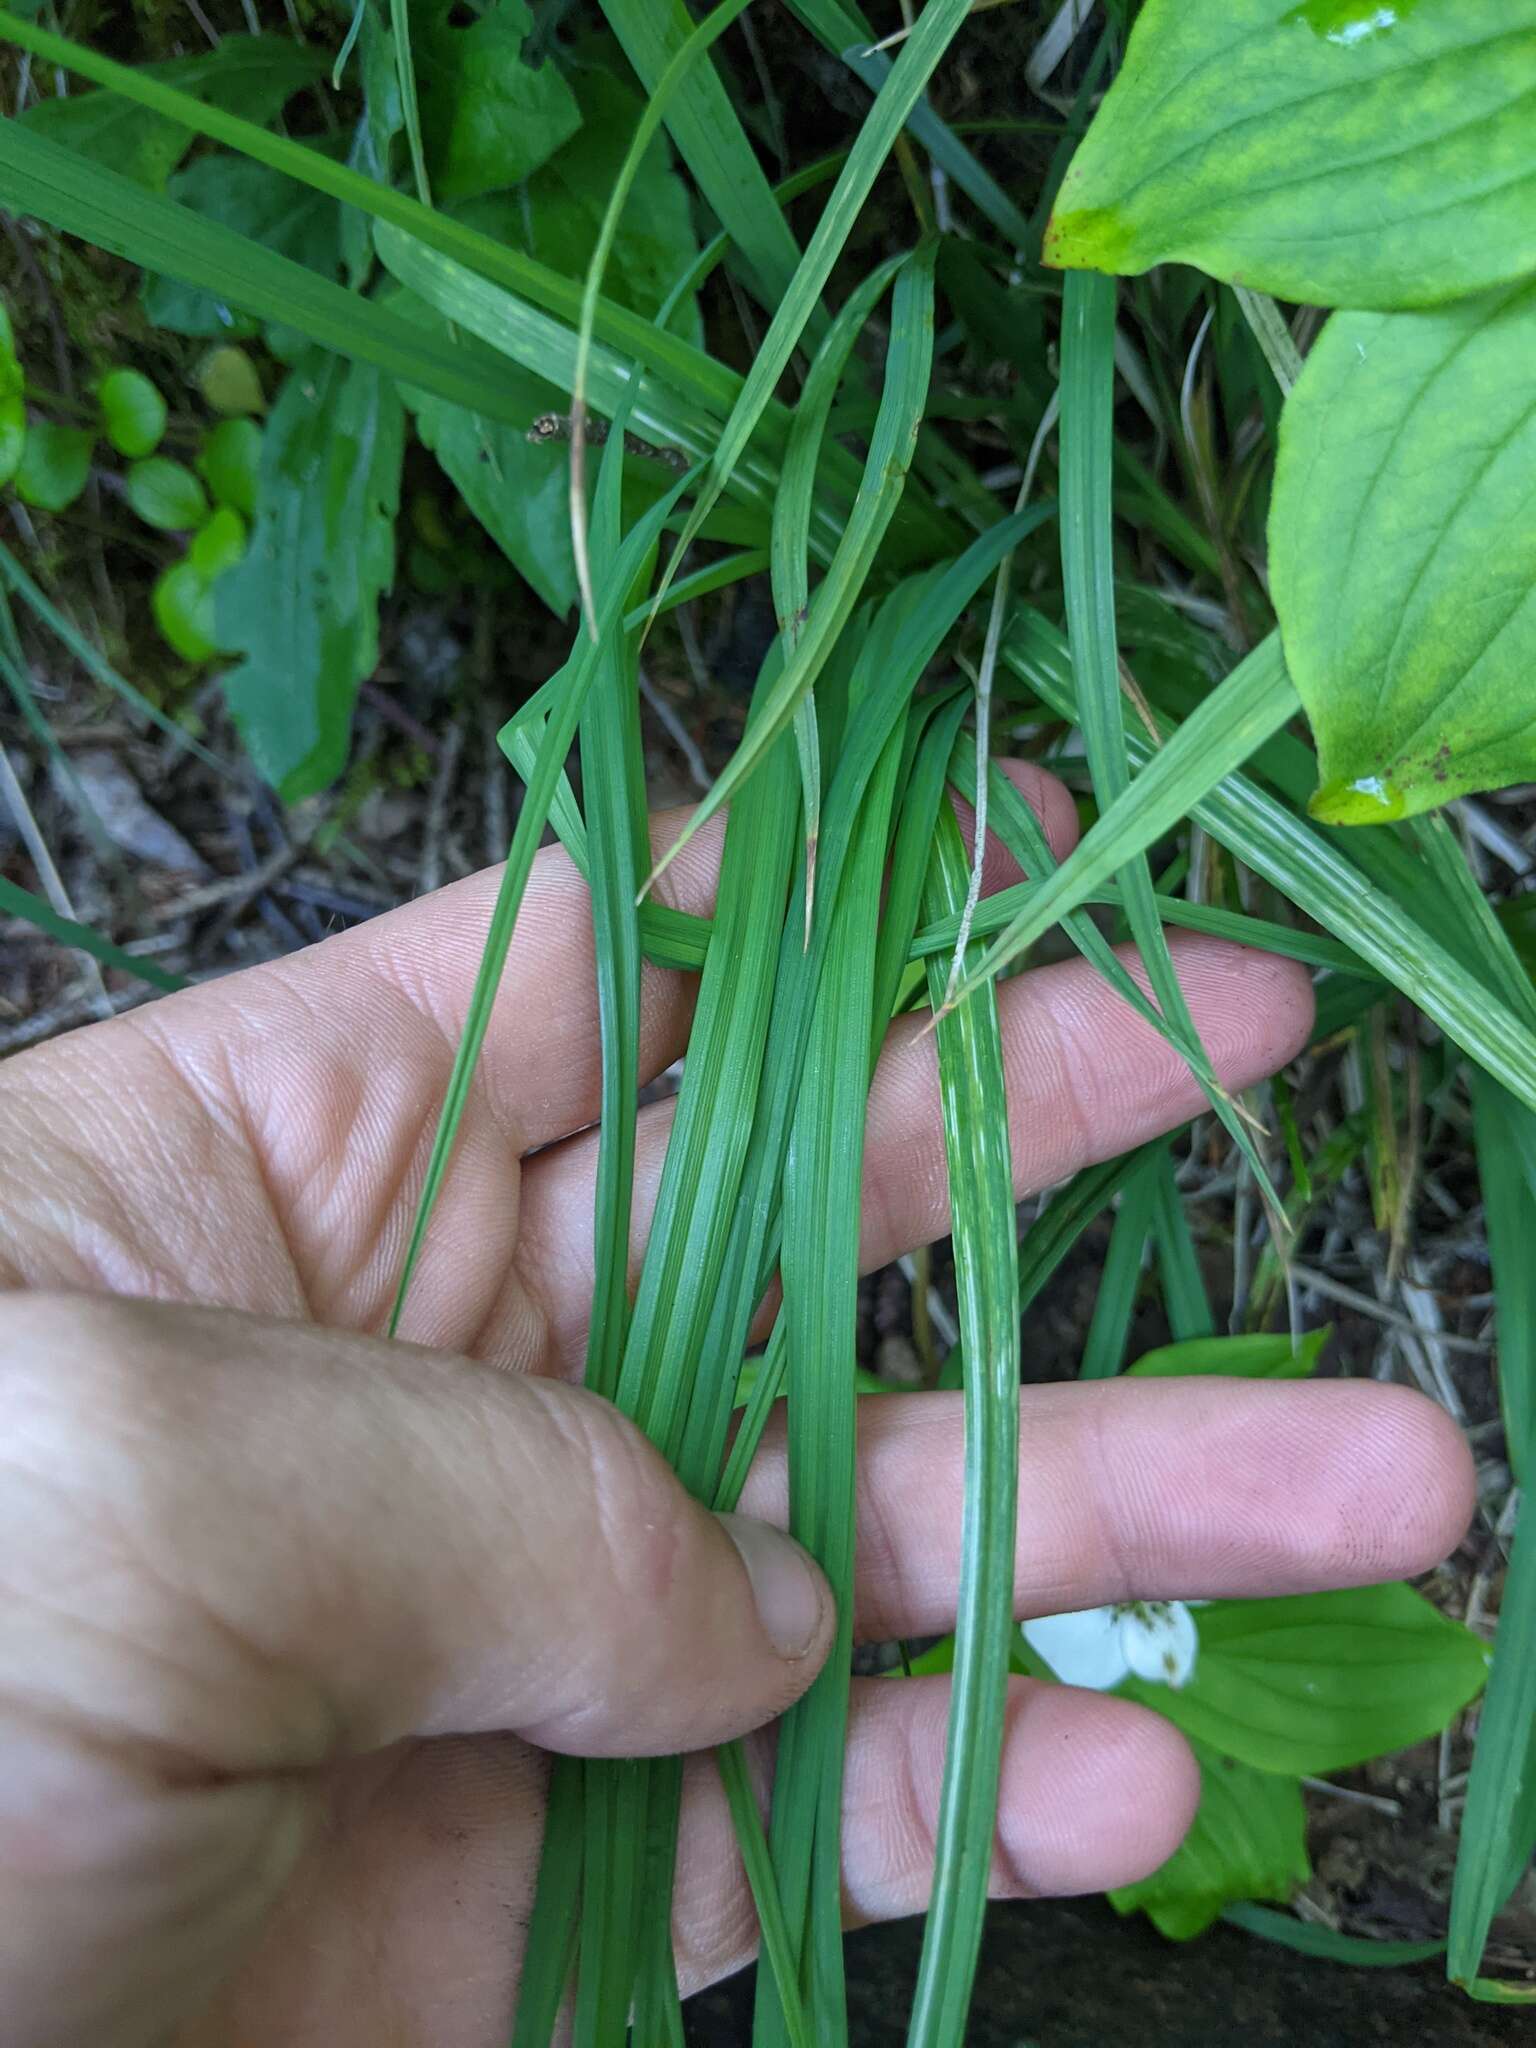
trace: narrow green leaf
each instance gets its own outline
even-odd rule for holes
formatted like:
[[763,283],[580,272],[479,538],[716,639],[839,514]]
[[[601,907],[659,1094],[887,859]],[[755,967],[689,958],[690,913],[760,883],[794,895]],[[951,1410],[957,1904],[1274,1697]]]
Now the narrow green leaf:
[[875,556],[900,500],[927,397],[933,346],[934,246],[920,248],[902,266],[896,280],[884,387],[861,490],[828,572],[817,592],[803,630],[767,702],[730,761],[648,882],[647,888],[701,826],[749,776],[773,741],[787,728],[803,695],[810,690],[858,601]]
[[1079,1377],[1087,1381],[1116,1376],[1122,1368],[1156,1202],[1156,1159],[1151,1154],[1123,1188],[1095,1300],[1094,1309],[1079,1368]]
[[1446,1952],[1444,1940],[1404,1941],[1376,1940],[1348,1936],[1326,1926],[1300,1920],[1257,1904],[1237,1903],[1225,1908],[1220,1917],[1229,1923],[1270,1942],[1308,1956],[1360,1967],[1401,1967],[1432,1959]]
[[88,925],[60,916],[47,901],[0,875],[0,910],[28,921],[50,937],[87,954],[105,966],[121,969],[160,991],[168,994],[189,986],[183,979],[160,967],[154,960],[129,953]]
[[[908,2035],[909,2048],[946,2048],[963,2038],[986,1905],[993,1847],[1012,1632],[1018,1472],[1019,1380],[1018,1250],[1001,1037],[995,995],[990,989],[963,1010],[940,1019],[936,1031],[965,1377],[965,1489],[951,1703],[935,1847],[934,1881]],[[954,813],[946,807],[939,816],[926,904],[931,915],[957,911],[967,898],[968,866]],[[928,965],[930,998],[942,1003],[948,967],[937,958]]]

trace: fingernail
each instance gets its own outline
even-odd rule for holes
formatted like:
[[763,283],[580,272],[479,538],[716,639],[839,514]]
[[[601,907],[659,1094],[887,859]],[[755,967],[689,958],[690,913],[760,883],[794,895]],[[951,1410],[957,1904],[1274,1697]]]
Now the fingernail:
[[825,1596],[820,1576],[799,1546],[777,1529],[753,1519],[726,1514],[717,1518],[737,1548],[747,1571],[762,1628],[779,1654],[789,1660],[805,1655],[819,1633]]

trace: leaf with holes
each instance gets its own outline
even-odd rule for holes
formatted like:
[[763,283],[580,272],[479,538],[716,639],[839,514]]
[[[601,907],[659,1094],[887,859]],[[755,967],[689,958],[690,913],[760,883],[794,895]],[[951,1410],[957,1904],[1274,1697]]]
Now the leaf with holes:
[[1127,49],[1125,63],[1066,175],[1046,238],[1045,259],[1058,266],[1137,274],[1168,260],[1191,262],[1218,277],[1301,302],[1382,309],[1440,304],[1536,270],[1536,159],[1530,140],[1536,94],[1536,0],[1146,0]]
[[1322,785],[1312,803],[1313,814],[1332,824],[1379,822],[1536,775],[1536,388],[1536,282],[1430,313],[1337,315],[1326,328],[1284,410],[1270,530],[1271,578],[1287,663],[1317,737]]
[[378,598],[394,576],[394,532],[404,438],[402,407],[392,382],[374,368],[312,353],[289,375],[264,431],[257,516],[246,557],[216,583],[215,610],[218,642],[247,658],[224,679],[225,698],[260,771],[289,802],[324,788],[344,765],[357,686],[376,664]]

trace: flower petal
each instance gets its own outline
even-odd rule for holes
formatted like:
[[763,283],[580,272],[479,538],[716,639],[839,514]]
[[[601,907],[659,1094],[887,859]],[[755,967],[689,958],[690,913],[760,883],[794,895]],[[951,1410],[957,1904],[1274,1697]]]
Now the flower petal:
[[1022,1624],[1022,1632],[1029,1645],[1045,1660],[1063,1683],[1087,1689],[1109,1691],[1130,1673],[1116,1610],[1110,1607],[1100,1607],[1032,1619]]
[[1177,1690],[1187,1682],[1194,1670],[1199,1647],[1197,1625],[1185,1602],[1141,1603],[1119,1610],[1118,1630],[1122,1654],[1130,1671],[1147,1682],[1164,1683]]

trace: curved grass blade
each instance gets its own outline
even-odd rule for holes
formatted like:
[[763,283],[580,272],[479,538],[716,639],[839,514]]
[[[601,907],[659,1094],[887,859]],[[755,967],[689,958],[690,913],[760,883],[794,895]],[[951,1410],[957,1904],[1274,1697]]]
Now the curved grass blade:
[[[906,121],[908,132],[925,147],[936,165],[962,190],[1016,251],[1037,245],[1038,237],[995,179],[924,99],[918,99]],[[792,8],[834,57],[839,57],[870,90],[878,92],[890,72],[891,60],[883,51],[870,47],[876,39],[861,11],[841,7],[836,0],[791,0]]]
[[680,539],[674,562],[679,569],[685,554],[744,453],[819,299],[856,219],[902,127],[968,13],[971,0],[930,0],[875,99],[796,271],[790,288],[781,300],[722,432],[706,481]]
[[1291,1915],[1271,1908],[1246,1902],[1223,1908],[1221,1919],[1260,1938],[1305,1955],[1358,1967],[1396,1968],[1430,1960],[1446,1952],[1445,1940],[1403,1941],[1373,1940],[1347,1936],[1332,1928],[1298,1920]]
[[409,0],[389,0],[392,38],[394,45],[402,114],[407,137],[417,197],[424,206],[430,207],[432,203],[422,133],[415,69],[412,52]]
[[[828,330],[811,363],[791,427],[772,516],[769,562],[776,613],[787,665],[799,644],[809,610],[809,541],[817,468],[832,407],[855,343],[875,305],[906,259],[900,255],[877,267],[857,288]],[[808,945],[813,916],[821,802],[819,736],[813,695],[808,690],[794,713],[794,730],[801,775],[806,847],[805,932]]]
[[[909,2048],[949,2048],[964,2037],[990,1876],[1013,1623],[1020,1378],[1017,1233],[1000,1029],[994,989],[940,1020],[936,1030],[962,1346],[965,1362],[965,1492],[952,1692],[935,1852],[934,1881],[908,2035]],[[953,913],[964,907],[969,868],[954,814],[941,808],[925,902],[930,914]],[[948,976],[943,961],[929,965],[930,999],[941,1003]]]
[[[981,971],[993,971],[1082,901],[1118,866],[1124,849],[1144,850],[1187,812],[1217,840],[1413,1001],[1451,1040],[1530,1108],[1536,1109],[1536,1035],[1429,927],[1341,852],[1332,836],[1299,816],[1236,768],[1299,708],[1274,636],[1269,637],[1177,728],[1163,723],[1164,741],[1159,748],[1127,718],[1127,747],[1138,772],[1130,790],[1085,836],[1077,850],[989,952]],[[1078,716],[1070,660],[1061,637],[1040,615],[1024,610],[1017,617],[1003,659],[1040,699],[1069,720]],[[1402,896],[1417,905],[1425,873],[1411,869]]]
[[239,769],[210,751],[108,664],[62,612],[55,607],[9,549],[0,542],[0,577],[97,682],[114,694],[140,716],[166,735],[177,747],[191,754],[226,780],[243,786],[249,779]]
[[160,967],[153,960],[134,955],[109,940],[91,926],[63,917],[44,899],[0,875],[0,910],[24,919],[55,940],[89,955],[101,965],[119,968],[163,993],[173,993],[190,986],[184,979]]
[[[670,105],[665,122],[679,152],[723,230],[716,242],[736,249],[754,295],[767,309],[776,306],[790,287],[801,251],[780,209],[785,188],[772,189],[713,63],[695,69],[688,92]],[[668,65],[694,27],[682,0],[602,0],[603,12],[649,94],[656,91]]]
[[[446,1175],[527,881],[561,773],[598,666],[599,647],[583,642],[555,681],[559,683],[503,871],[485,945],[445,1097],[388,1325],[389,1335],[396,1332],[432,1214]],[[643,560],[656,543],[674,505],[693,478],[681,477],[624,538],[599,625],[604,639],[617,628],[627,592]],[[622,461],[622,434],[611,444]]]
[[[837,1601],[838,1639],[818,1679],[782,1723],[770,1838],[791,1938],[797,1941],[807,2020],[823,2048],[847,2048],[847,2012],[843,1986],[841,1812],[851,1649],[855,1479],[855,1359],[860,1194],[871,1031],[871,989],[888,822],[902,750],[899,728],[889,734],[859,812],[843,885],[828,913],[830,936],[815,1004],[784,1173],[782,1271],[789,1365],[787,1401],[791,1528],[822,1565]],[[763,2047],[786,2039],[772,1979],[759,1977],[755,2040]]]
[[729,763],[645,885],[647,890],[699,828],[747,778],[776,738],[787,728],[802,697],[810,690],[853,611],[903,491],[927,395],[932,362],[935,245],[929,244],[908,256],[897,276],[884,386],[861,491],[798,641],[762,710]]
[[[1112,525],[1113,411],[1116,285],[1112,278],[1076,271],[1064,280],[1061,398],[1061,511],[1059,520],[1070,644],[1074,651],[1081,728],[1099,807],[1107,811],[1131,786],[1122,708],[1115,608]],[[1144,854],[1137,854],[1118,873],[1129,923],[1159,1008],[1185,1042],[1198,1036],[1157,915],[1150,867]],[[1284,1235],[1284,1211],[1254,1137],[1206,1059],[1192,1066],[1209,1102],[1250,1166],[1275,1232]]]
[[801,2004],[793,1951],[743,1745],[738,1740],[721,1746],[715,1753],[740,1852],[758,1913],[763,1951],[777,1988],[788,2048],[814,2048],[814,2039],[807,2026]]
[[[602,279],[632,184],[665,116],[698,59],[744,9],[749,0],[723,0],[678,46],[650,93],[617,174],[586,271],[577,323],[576,348],[571,388],[570,477],[570,515],[577,581],[589,634],[596,639],[596,612],[587,542],[585,475],[587,384]],[[665,313],[657,325],[665,327]]]

